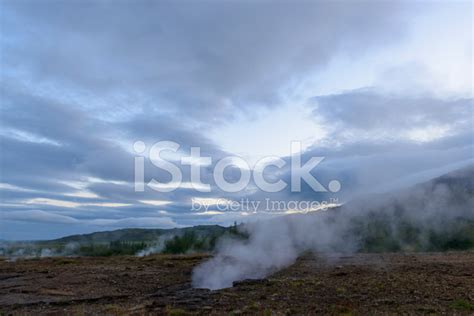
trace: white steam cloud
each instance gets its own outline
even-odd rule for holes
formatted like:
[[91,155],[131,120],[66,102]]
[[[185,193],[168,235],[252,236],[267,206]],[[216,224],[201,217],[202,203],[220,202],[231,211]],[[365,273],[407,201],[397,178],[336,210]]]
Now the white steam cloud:
[[[474,241],[474,236],[462,236],[463,227],[474,224],[474,168],[468,168],[436,179],[408,190],[389,195],[376,195],[347,204],[340,208],[304,215],[286,216],[246,225],[245,229],[249,236],[248,240],[231,239],[223,240],[218,244],[216,256],[196,267],[193,273],[193,286],[199,288],[217,289],[231,287],[235,281],[262,278],[290,265],[305,251],[323,252],[352,252],[364,249],[367,244],[378,246],[379,240],[363,239],[371,232],[379,230],[386,236],[387,243],[382,246],[382,251],[393,246],[395,250],[411,251],[414,243],[421,249],[430,249],[433,242],[429,237],[439,233],[444,237],[454,233],[459,238]],[[416,232],[416,242],[410,237],[410,229]]]

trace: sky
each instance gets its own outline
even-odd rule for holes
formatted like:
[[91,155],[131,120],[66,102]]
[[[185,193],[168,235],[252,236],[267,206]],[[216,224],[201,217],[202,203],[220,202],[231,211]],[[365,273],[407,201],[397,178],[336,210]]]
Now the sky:
[[[343,203],[362,195],[394,190],[421,182],[474,162],[473,69],[473,6],[471,1],[184,1],[61,1],[3,0],[0,6],[0,239],[50,239],[72,234],[131,227],[167,228],[206,224],[226,225],[299,211],[291,207],[275,212],[218,209],[215,201],[267,201],[314,201]],[[232,161],[245,161],[245,168],[227,167],[223,175],[229,182],[236,181],[246,172],[264,174],[265,179],[290,181],[292,174],[289,165],[295,155],[300,155],[303,163],[317,157],[324,158],[311,172],[326,189],[334,179],[341,187],[318,193],[304,182],[299,193],[286,188],[278,192],[263,192],[253,180],[239,192],[226,192],[216,184],[213,173],[219,161],[230,156],[241,158]],[[201,192],[190,185],[190,166],[182,166],[183,181],[175,190],[160,193],[146,184],[143,192],[135,192],[136,158],[143,157],[145,182],[156,181],[164,187],[171,180],[169,173],[153,164],[149,157],[151,147],[160,140],[180,144],[178,152],[164,154],[165,159],[176,164],[195,147],[213,161],[201,167],[202,183],[209,184],[210,192]],[[269,157],[287,164],[282,167],[259,168],[258,161]],[[296,152],[291,150],[292,140],[301,142]],[[144,148],[138,152],[134,146],[138,140]],[[207,208],[195,210],[193,201]]]

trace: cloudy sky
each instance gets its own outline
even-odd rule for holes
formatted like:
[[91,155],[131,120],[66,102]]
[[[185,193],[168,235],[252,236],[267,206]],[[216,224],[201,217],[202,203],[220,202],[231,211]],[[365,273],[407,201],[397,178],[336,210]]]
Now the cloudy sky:
[[[224,224],[267,216],[264,212],[219,212],[211,205],[207,212],[191,210],[193,199],[262,200],[321,200],[336,198],[340,203],[362,194],[392,190],[413,184],[472,163],[474,159],[472,64],[473,10],[471,1],[207,1],[60,1],[2,0],[0,4],[0,160],[0,239],[45,239],[71,234],[130,227],[177,227],[200,224]],[[284,191],[268,194],[251,184],[240,192],[228,193],[217,188],[212,177],[213,165],[226,156],[239,156],[248,161],[251,171],[259,159],[269,156],[290,160],[290,143],[300,141],[303,162],[315,157],[326,157],[312,172],[324,186],[336,178],[342,186],[337,193],[319,193],[304,185],[301,192]],[[183,184],[175,191],[164,193],[146,187],[145,192],[134,192],[134,160],[139,156],[132,145],[138,140],[145,143],[145,181],[170,182],[170,174],[151,164],[146,156],[151,146],[158,141],[174,141],[181,145],[170,161],[189,155],[190,147],[201,147],[201,154],[212,158],[212,163],[201,169],[203,182],[210,184],[212,192],[199,192],[189,186],[189,166],[183,167]],[[268,167],[266,178],[289,180],[289,168]],[[226,179],[238,179],[240,173],[237,168],[226,168]]]

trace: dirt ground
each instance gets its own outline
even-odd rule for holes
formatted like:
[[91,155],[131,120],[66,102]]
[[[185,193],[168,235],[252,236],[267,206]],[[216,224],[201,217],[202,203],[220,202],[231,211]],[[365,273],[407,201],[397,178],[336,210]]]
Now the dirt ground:
[[253,314],[268,315],[277,314],[354,314],[358,315],[377,314],[474,314],[474,252],[452,252],[446,253],[411,254],[358,254],[349,256],[335,255],[305,255],[290,267],[263,280],[250,280],[239,282],[232,288],[215,291],[191,288],[191,268],[209,257],[202,255],[154,255],[146,257],[71,258],[53,258],[29,260],[18,260],[14,262],[0,261],[0,314],[110,314],[166,314],[170,315],[193,314]]

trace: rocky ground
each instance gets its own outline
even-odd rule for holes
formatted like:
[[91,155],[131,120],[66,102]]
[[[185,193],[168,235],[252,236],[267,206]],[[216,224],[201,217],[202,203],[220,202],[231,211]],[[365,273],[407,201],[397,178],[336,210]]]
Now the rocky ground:
[[355,314],[361,315],[393,313],[416,314],[474,314],[474,252],[453,252],[449,253],[406,254],[358,254],[349,256],[335,255],[306,255],[299,259],[294,265],[263,280],[250,280],[239,282],[232,288],[215,291],[192,288],[190,283],[192,268],[208,257],[204,255],[188,255],[184,256],[156,255],[145,257],[72,258],[54,258],[27,260],[18,260],[14,262],[0,261],[0,314],[138,314],[167,314],[171,315],[194,314]]

